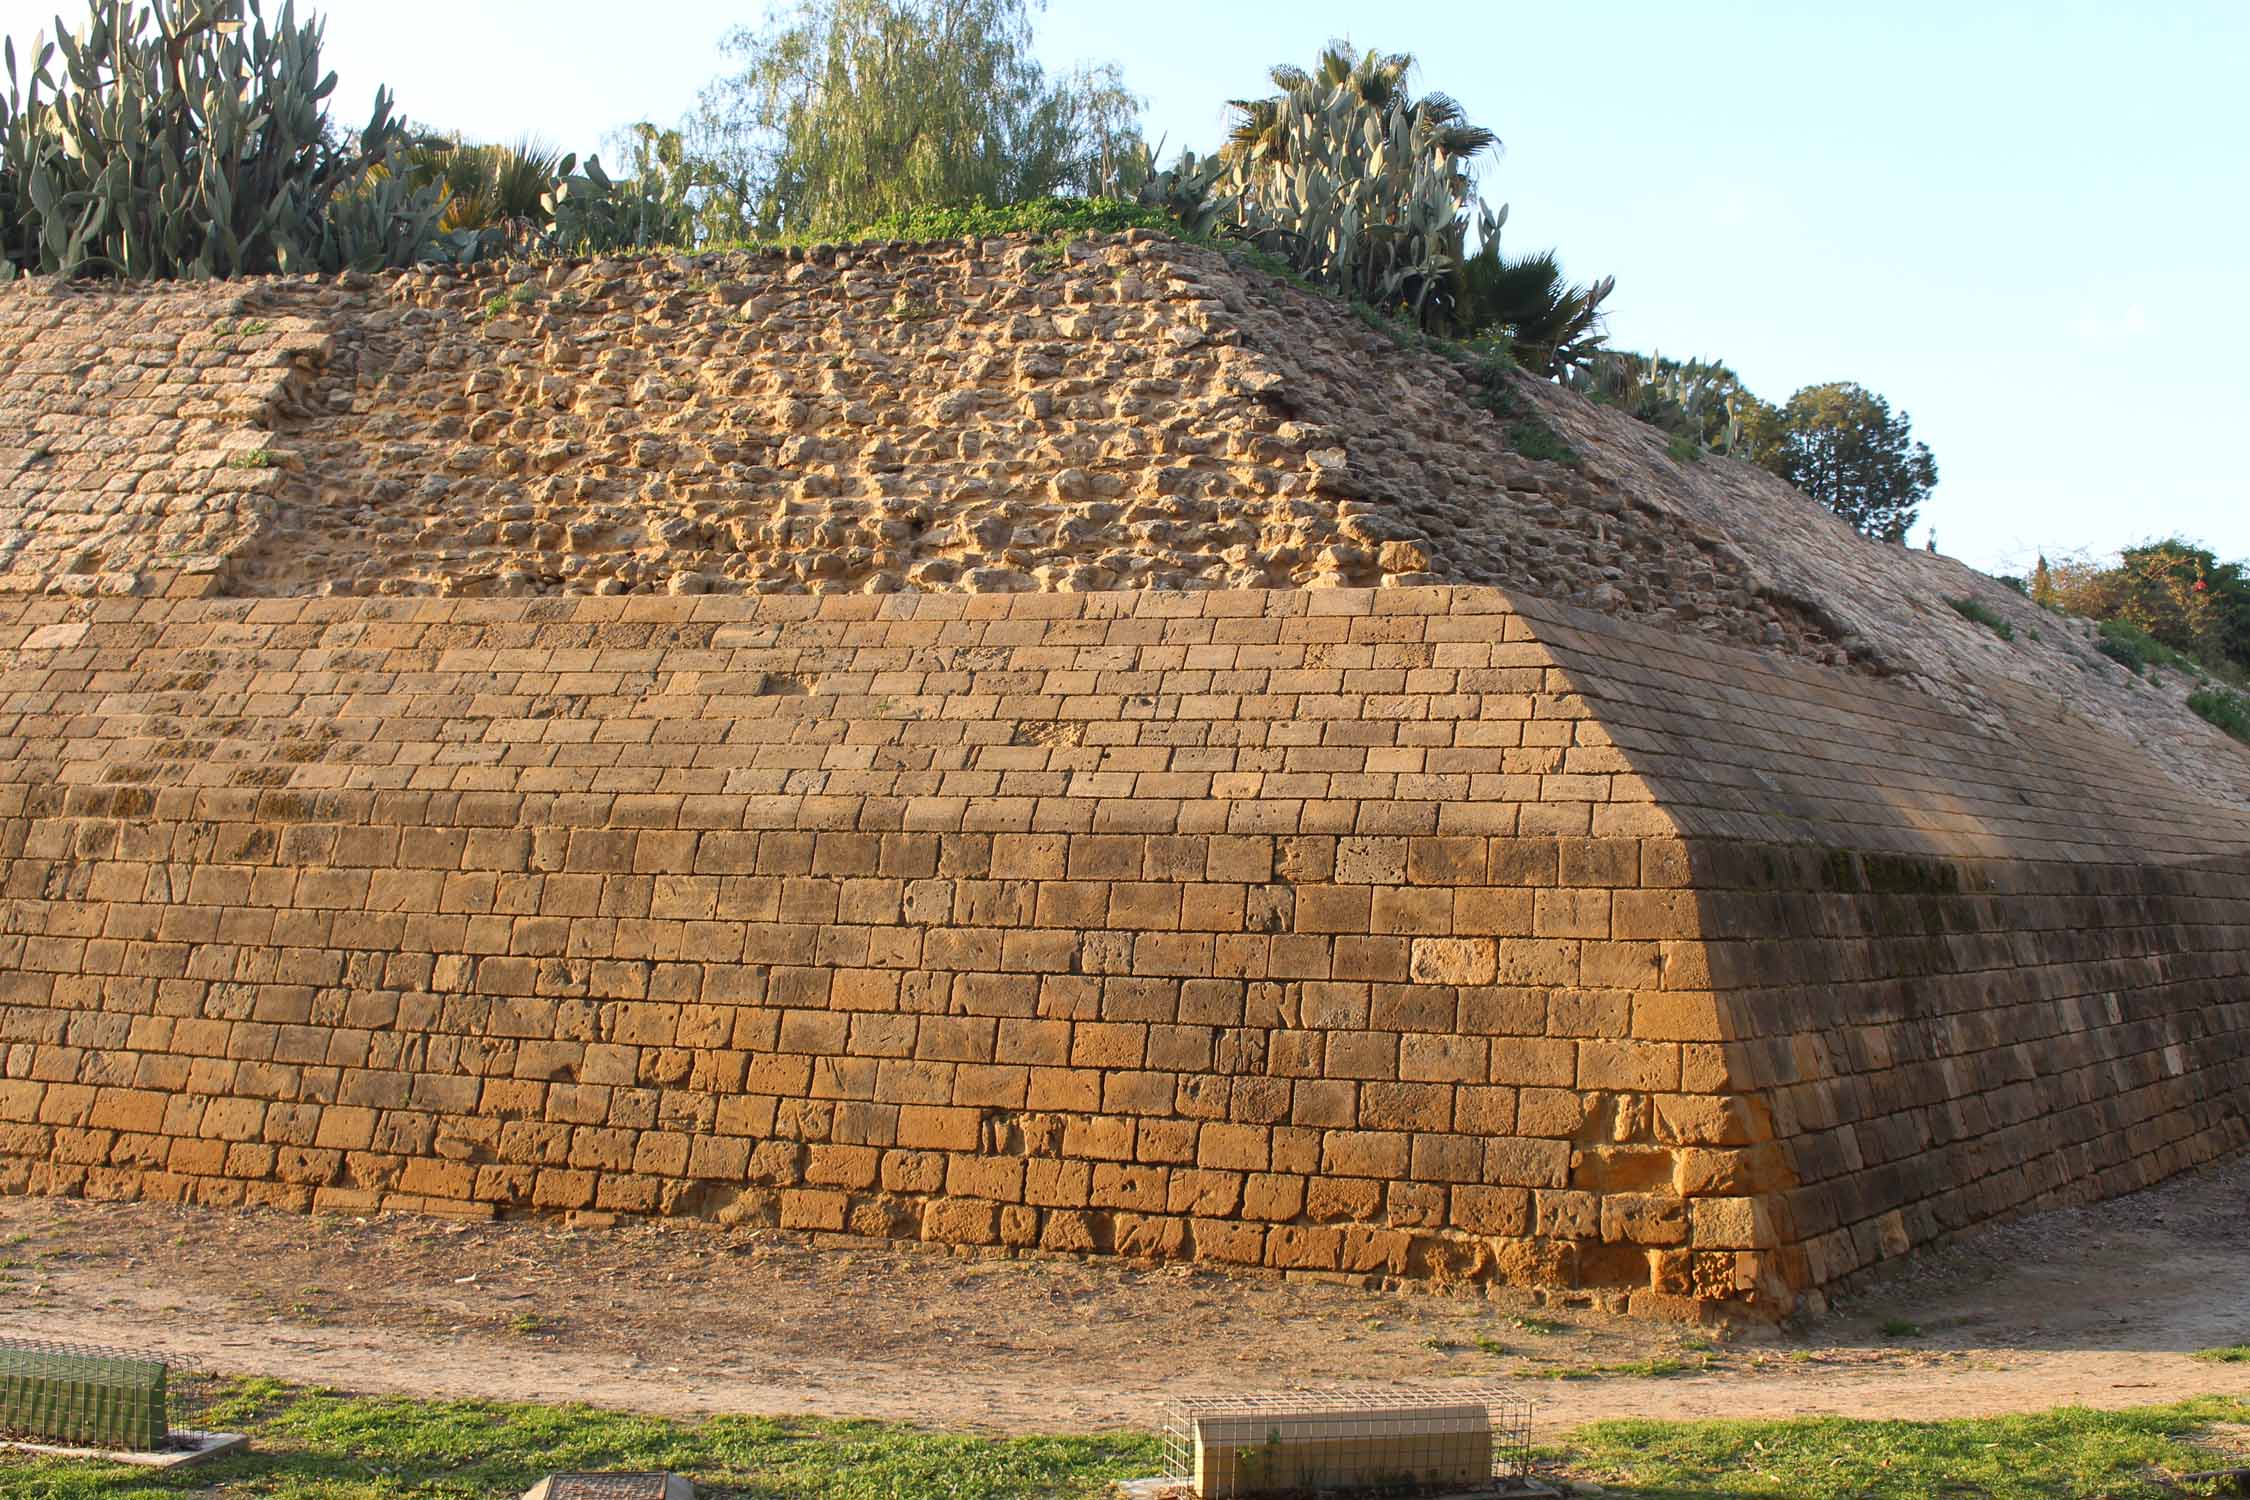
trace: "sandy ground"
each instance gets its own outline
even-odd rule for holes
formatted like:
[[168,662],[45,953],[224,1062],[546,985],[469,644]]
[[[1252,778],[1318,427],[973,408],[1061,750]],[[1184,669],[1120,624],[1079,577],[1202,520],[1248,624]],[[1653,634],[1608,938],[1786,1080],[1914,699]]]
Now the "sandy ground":
[[[692,1223],[575,1231],[547,1221],[467,1226],[411,1217],[331,1218],[41,1200],[0,1200],[0,1328],[8,1333],[155,1348],[182,1364],[380,1392],[565,1400],[675,1414],[727,1411],[882,1418],[956,1429],[1070,1431],[1155,1423],[1170,1395],[1345,1383],[1503,1385],[1532,1397],[1544,1431],[1606,1417],[1847,1415],[1930,1417],[2157,1403],[2203,1393],[2250,1394],[2250,1365],[2195,1362],[2193,1350],[2250,1342],[2250,1159],[2120,1201],[2029,1218],[1912,1262],[1826,1319],[1801,1330],[1715,1335],[1447,1294],[1381,1293],[1109,1262],[977,1259],[918,1245],[810,1243],[774,1232],[731,1233]],[[1645,1360],[1685,1369],[1661,1376],[1609,1368]]]

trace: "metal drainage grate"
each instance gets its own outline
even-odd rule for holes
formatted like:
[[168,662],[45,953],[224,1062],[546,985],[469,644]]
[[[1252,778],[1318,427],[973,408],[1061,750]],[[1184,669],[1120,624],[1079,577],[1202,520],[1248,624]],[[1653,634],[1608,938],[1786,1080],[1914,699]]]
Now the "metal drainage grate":
[[615,1473],[565,1473],[549,1475],[524,1493],[523,1500],[694,1500],[694,1486],[684,1476],[659,1472],[619,1472]]

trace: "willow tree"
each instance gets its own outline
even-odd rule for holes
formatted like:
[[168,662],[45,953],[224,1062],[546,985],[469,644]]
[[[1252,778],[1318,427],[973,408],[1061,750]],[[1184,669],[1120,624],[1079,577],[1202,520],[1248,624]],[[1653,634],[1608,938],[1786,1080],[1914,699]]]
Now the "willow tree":
[[722,44],[740,67],[705,89],[690,131],[691,147],[740,233],[821,232],[921,208],[1010,203],[1051,194],[1091,191],[1105,166],[1139,142],[1138,105],[1113,65],[1051,78],[1032,54],[1031,6],[1024,0],[803,0],[762,29],[737,28]]

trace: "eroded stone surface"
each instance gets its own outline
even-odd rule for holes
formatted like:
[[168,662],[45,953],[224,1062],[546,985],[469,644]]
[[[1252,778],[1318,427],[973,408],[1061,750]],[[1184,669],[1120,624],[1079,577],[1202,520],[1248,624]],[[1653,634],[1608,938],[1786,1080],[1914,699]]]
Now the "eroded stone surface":
[[1438,581],[1504,582],[1666,621],[1700,620],[1741,639],[1784,641],[1784,619],[1704,536],[1596,493],[1566,470],[1516,456],[1452,370],[1419,357],[1365,358],[1367,332],[1339,307],[1276,285],[1253,285],[1219,257],[1142,235],[1055,251],[1003,241],[939,248],[860,247],[824,260],[741,258],[513,270],[506,281],[416,274],[358,298],[271,287],[266,300],[332,319],[351,358],[332,383],[344,415],[291,434],[317,496],[237,579],[242,592],[449,593],[1176,589]]
[[[21,285],[0,291],[0,339],[16,362],[0,389],[0,588],[38,592],[461,595],[1084,591],[1485,582],[1676,631],[1912,681],[1997,732],[2013,733],[1988,685],[2021,681],[2134,740],[2204,793],[2237,795],[2242,754],[2184,708],[2185,680],[2144,685],[2094,652],[2090,626],[2045,615],[1957,562],[1868,542],[1761,470],[1715,458],[1680,464],[1653,430],[1534,381],[1515,387],[1583,457],[1578,469],[1523,458],[1456,367],[1374,331],[1339,304],[1154,235],[1136,234],[1053,247],[1006,240],[785,255],[609,261],[125,291]],[[1946,605],[1967,596],[2013,622],[2017,640],[2005,644]]]
[[[1239,271],[1221,257],[1144,234],[1051,249],[1003,240],[937,247],[857,247],[821,257],[725,257],[520,267],[479,276],[426,272],[332,285],[280,278],[242,288],[257,329],[329,330],[333,342],[290,341],[228,369],[259,397],[236,421],[274,420],[289,468],[284,510],[251,518],[214,543],[233,593],[980,592],[1491,582],[1743,641],[1825,650],[1817,625],[1766,599],[1716,534],[1633,504],[1556,465],[1521,458],[1450,365],[1398,349],[1333,303]],[[120,516],[108,541],[126,555],[146,528]],[[283,395],[291,358],[309,383]]]
[[246,316],[244,289],[189,285],[119,288],[20,281],[0,291],[0,527],[0,591],[81,595],[140,593],[153,575],[215,578],[227,558],[242,552],[271,514],[283,478],[268,456],[265,431],[288,407],[297,360],[317,353],[326,339],[313,327]]

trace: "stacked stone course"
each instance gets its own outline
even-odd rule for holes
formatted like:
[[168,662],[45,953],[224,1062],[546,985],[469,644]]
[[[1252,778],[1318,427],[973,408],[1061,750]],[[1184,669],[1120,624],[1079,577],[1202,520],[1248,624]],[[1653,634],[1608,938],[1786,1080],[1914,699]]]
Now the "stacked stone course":
[[964,1244],[1205,1259],[1312,1274],[1487,1279],[1654,1313],[1750,1304],[1767,1310],[1996,1210],[2130,1185],[2241,1144],[2250,1079],[2243,987],[2249,835],[2143,778],[2141,811],[2090,818],[2083,777],[2127,764],[2096,749],[2052,765],[1842,674],[1713,649],[1485,589],[1257,593],[462,601],[27,601],[0,606],[0,1183],[14,1189],[322,1208],[673,1213]]
[[242,288],[64,286],[17,283],[0,294],[0,593],[122,594],[147,590],[153,579],[195,595],[213,587],[228,556],[248,545],[273,514],[283,477],[266,450],[266,429],[293,404],[301,364],[325,357],[326,334],[301,320],[253,317]]
[[19,611],[11,710],[7,1137],[16,1187],[316,1206],[706,1212],[802,1227],[1355,1273],[1485,1276],[1614,1294],[1742,1296],[1759,1280],[1765,1236],[1738,1185],[1754,1174],[1756,1124],[1727,1098],[1707,994],[1666,988],[1665,972],[1697,974],[1685,851],[1545,652],[1496,594],[1402,591],[976,600],[573,601],[566,605],[118,604],[79,624]]
[[1781,660],[1567,626],[1541,632],[1577,679],[1600,684],[1598,714],[1690,846],[1707,983],[1719,994],[1732,1084],[1768,1106],[1792,1181],[1771,1206],[1804,1259],[1792,1269],[1806,1287],[1833,1286],[1886,1259],[2015,1212],[2115,1196],[2250,1145],[2250,811],[2201,797],[2131,745],[2019,684],[1987,683],[2003,733],[1969,721],[1925,693],[1863,684]]

